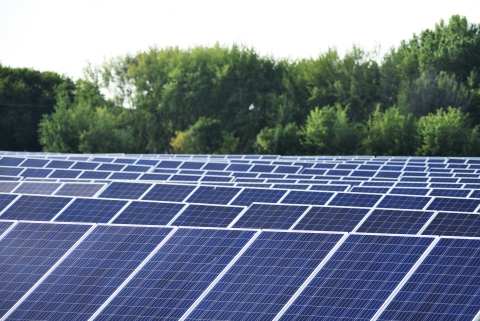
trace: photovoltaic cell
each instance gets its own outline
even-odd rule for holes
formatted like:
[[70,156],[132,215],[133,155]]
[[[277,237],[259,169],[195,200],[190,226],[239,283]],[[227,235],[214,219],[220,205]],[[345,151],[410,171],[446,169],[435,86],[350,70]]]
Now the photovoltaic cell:
[[290,298],[343,235],[339,234],[267,232],[263,232],[242,256],[193,311],[187,320],[272,320]]
[[407,209],[415,209],[422,210],[425,206],[431,199],[430,197],[408,196],[386,195],[382,200],[377,206],[379,208]]
[[27,182],[23,182],[15,191],[15,193],[24,194],[31,194],[50,195],[61,186],[61,183],[45,183]]
[[307,210],[308,206],[290,205],[264,204],[259,204],[253,203],[248,209],[232,227],[239,228],[272,229],[289,229],[298,218]]
[[33,317],[37,320],[87,320],[117,288],[150,253],[171,230],[167,228],[120,226],[98,226],[17,308],[11,315],[10,319],[32,319]]
[[369,320],[375,313],[431,243],[433,238],[369,235],[350,235],[289,308],[280,320]]
[[48,176],[53,170],[49,169],[42,169],[28,168],[20,174],[22,175],[20,176],[27,177],[33,177],[44,178]]
[[0,175],[12,176],[16,176],[20,174],[24,169],[24,168],[6,167],[0,167]]
[[388,187],[374,187],[360,186],[356,186],[352,188],[350,192],[359,193],[372,193],[385,194],[391,189]]
[[235,199],[232,203],[232,205],[249,206],[254,202],[276,203],[286,192],[285,190],[265,189],[261,189],[245,188]]
[[27,159],[20,165],[23,167],[35,167],[40,168],[45,166],[50,160],[38,159]]
[[112,172],[94,171],[86,171],[78,178],[87,179],[106,179],[111,173]]
[[92,197],[101,189],[105,186],[105,184],[85,183],[65,183],[65,185],[60,188],[54,195],[71,196],[88,197]]
[[1,219],[27,220],[36,221],[49,221],[72,200],[70,198],[62,197],[40,196],[35,196],[23,195],[10,207],[0,216]]
[[338,191],[343,192],[349,189],[350,187],[350,185],[326,185],[321,184],[317,185],[311,185],[310,190],[325,191]]
[[383,210],[375,209],[369,216],[356,232],[375,233],[404,234],[417,234],[422,227],[433,214],[435,212],[429,212],[405,210]]
[[294,228],[296,230],[307,230],[328,231],[351,232],[354,228],[363,218],[369,211],[369,209],[365,209],[342,207],[330,207],[312,207]]
[[299,191],[295,191],[291,190],[287,195],[281,202],[285,204],[295,204],[318,205],[323,205],[331,198],[334,193],[330,192],[319,192]]
[[446,211],[469,212],[474,212],[476,208],[480,205],[480,199],[470,199],[448,198],[438,198],[440,197],[434,199],[430,205],[428,206],[428,210]]
[[98,223],[108,223],[114,215],[127,203],[127,201],[92,199],[86,199],[78,198],[63,211],[55,220],[59,222],[75,222]]
[[0,182],[0,193],[9,193],[13,191],[20,183],[18,182],[7,182],[4,181]]
[[480,283],[479,279],[480,271],[480,239],[462,239],[442,238],[437,244],[381,315],[379,320],[424,320],[447,321],[472,320],[478,312],[480,304]]
[[116,172],[115,172],[108,178],[111,179],[115,179],[132,180],[136,180],[140,175],[141,174],[134,173]]
[[430,196],[436,196],[455,197],[459,197],[463,198],[467,197],[471,190],[461,189],[433,189],[429,195]]
[[240,188],[226,187],[201,186],[188,198],[187,202],[194,203],[217,204],[228,204],[231,200],[240,190]]
[[178,320],[249,240],[253,235],[253,231],[200,229],[182,229],[177,231],[141,270],[111,302],[103,311],[96,320],[134,320],[140,313],[143,320]]
[[350,193],[338,193],[329,203],[329,205],[336,206],[344,206],[367,207],[373,207],[383,195],[370,194]]
[[247,164],[231,164],[225,169],[229,171],[234,171],[245,172],[249,170],[252,166],[253,165]]
[[112,182],[101,194],[99,197],[108,198],[132,199],[137,199],[144,194],[147,189],[151,187],[151,184],[134,183],[122,182]]
[[17,166],[22,163],[25,159],[23,158],[16,158],[6,157],[2,157],[0,160],[0,166]]
[[179,161],[169,161],[165,160],[163,161],[162,161],[155,167],[160,168],[166,168],[171,169],[178,168],[181,163],[183,162]]
[[53,160],[46,166],[44,167],[48,168],[65,169],[69,168],[75,162],[71,161],[59,161]]
[[150,202],[133,201],[113,222],[119,224],[155,225],[165,225],[186,205],[181,203],[172,203]]
[[480,237],[480,214],[455,213],[445,212],[439,212],[422,234],[427,235],[461,236],[468,237]]
[[170,177],[170,181],[187,182],[197,182],[200,180],[201,176],[199,175],[180,175],[176,174],[178,175],[173,175]]
[[161,184],[156,184],[143,198],[143,200],[169,201],[174,202],[182,202],[197,186],[185,185]]
[[392,188],[392,189],[389,194],[409,195],[427,195],[430,191],[430,189],[426,188]]
[[205,170],[217,170],[221,171],[225,169],[228,165],[228,163],[206,163],[204,167],[202,168]]
[[[21,222],[0,241],[0,315],[4,315],[56,262],[61,258],[90,227],[89,225],[46,224],[34,223],[23,223]],[[8,223],[0,222],[0,229]]]
[[71,170],[66,170],[56,169],[58,170],[54,170],[52,174],[49,175],[49,178],[75,178],[81,174],[81,171]]
[[97,169],[97,170],[108,171],[120,171],[126,165],[112,164],[101,164]]
[[190,204],[179,216],[172,224],[175,226],[189,226],[212,227],[227,227],[244,209],[244,207],[228,206],[198,205],[200,204]]
[[185,162],[178,168],[185,169],[201,169],[205,164],[206,163],[196,162]]
[[142,174],[142,176],[138,179],[140,180],[144,180],[161,181],[165,181],[169,179],[170,177],[170,175],[162,174]]
[[130,172],[136,172],[140,173],[148,171],[150,168],[151,167],[144,166],[128,165],[123,170],[123,171]]
[[96,168],[100,165],[100,163],[84,162],[78,162],[73,165],[71,169],[86,170],[92,170]]

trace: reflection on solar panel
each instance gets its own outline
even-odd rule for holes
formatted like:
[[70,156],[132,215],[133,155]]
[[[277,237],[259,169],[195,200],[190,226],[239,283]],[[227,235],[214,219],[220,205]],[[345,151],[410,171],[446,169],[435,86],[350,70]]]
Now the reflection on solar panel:
[[222,187],[201,186],[185,201],[193,203],[218,204],[228,204],[233,198],[240,190],[240,188]]
[[[67,251],[91,226],[85,225],[47,224],[20,223],[4,237],[0,243],[0,315],[4,315]],[[0,228],[2,228],[6,223],[0,221]],[[33,319],[33,315],[28,318]]]
[[182,229],[177,231],[159,250],[153,257],[111,302],[99,316],[100,320],[134,319],[141,312],[142,318],[146,319],[178,320],[235,256],[255,233],[251,231],[198,229]]
[[339,240],[342,235],[338,234],[267,232],[262,232],[237,262],[193,311],[189,316],[188,320],[272,320],[275,316],[316,267]]
[[137,199],[145,193],[151,186],[151,184],[131,183],[117,182],[113,182],[101,193],[100,197],[107,198],[131,199]]
[[30,319],[34,316],[38,320],[65,320],[86,319],[92,315],[101,305],[134,270],[161,241],[171,230],[166,228],[120,226],[98,226],[27,298],[13,312],[9,318],[16,319]]
[[20,183],[18,182],[6,182],[2,181],[1,183],[0,181],[0,193],[8,193],[13,191]]
[[99,223],[108,223],[120,209],[127,204],[127,201],[92,199],[83,199],[79,198],[74,201],[55,219],[55,221],[64,222],[76,222]]
[[427,235],[444,235],[472,237],[480,237],[480,214],[455,213],[445,212],[439,212],[426,228],[422,234]]
[[308,208],[308,206],[290,205],[262,204],[253,203],[248,209],[233,226],[237,228],[275,229],[289,229],[300,217]]
[[380,202],[377,206],[379,208],[405,209],[416,209],[420,210],[424,208],[427,203],[430,202],[431,198],[427,197],[406,196],[402,196],[386,195]]
[[281,202],[285,204],[296,204],[317,205],[323,205],[335,194],[330,192],[318,192],[296,191],[291,190],[287,195]]
[[417,234],[427,221],[433,214],[433,212],[428,212],[405,210],[381,210],[377,209],[372,212],[359,228],[356,232],[375,233],[408,234]]
[[80,183],[65,183],[54,195],[71,196],[75,196],[92,197],[97,194],[97,192],[103,188],[106,184],[98,184],[92,183],[88,184]]
[[99,163],[81,162],[77,162],[70,168],[73,169],[88,170],[92,170],[96,168],[101,164]]
[[294,229],[299,230],[334,231],[345,232],[351,232],[369,211],[369,209],[365,209],[342,207],[315,207],[317,206],[311,208],[294,228]]
[[26,220],[39,221],[49,221],[72,200],[69,198],[63,197],[35,196],[23,195],[10,206],[0,217],[2,219]]
[[28,182],[24,182],[14,191],[15,193],[26,194],[33,194],[50,195],[62,185],[59,183],[40,183]]
[[233,200],[232,205],[249,206],[254,202],[276,203],[286,192],[285,190],[265,189],[260,189],[246,188]]
[[383,195],[368,194],[352,193],[338,193],[329,203],[329,205],[336,206],[343,206],[366,207],[371,207],[375,205]]
[[293,303],[280,320],[306,319],[325,320],[369,320],[375,313],[427,248],[433,239],[429,238],[376,235],[350,235],[342,245],[320,270],[311,282]]
[[141,199],[146,200],[168,201],[175,202],[182,202],[197,186],[179,185],[161,184],[157,184]]
[[480,200],[476,199],[467,199],[445,198],[435,198],[429,206],[428,205],[428,210],[448,211],[467,212],[474,212],[476,208],[480,205]]
[[190,226],[213,227],[227,227],[244,209],[244,207],[228,206],[198,205],[200,204],[190,204],[172,224],[175,226]]
[[478,314],[480,303],[480,284],[478,276],[480,275],[480,239],[462,239],[442,238],[407,282],[381,315],[379,320],[436,320],[440,321],[455,320],[471,320]]
[[155,225],[167,225],[173,218],[185,205],[181,203],[172,203],[150,202],[134,201],[125,208],[125,210],[112,222],[119,224]]

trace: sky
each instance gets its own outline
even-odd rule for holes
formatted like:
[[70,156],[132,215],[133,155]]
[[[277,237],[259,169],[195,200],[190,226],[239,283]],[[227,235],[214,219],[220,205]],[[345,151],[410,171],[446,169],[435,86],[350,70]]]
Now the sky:
[[255,48],[258,53],[280,59],[285,58],[294,59],[315,57],[330,47],[336,47],[342,55],[355,44],[367,50],[379,47],[385,51],[424,29],[433,29],[442,18],[446,21],[454,14],[465,16],[470,23],[480,23],[480,0],[438,0],[394,1],[352,0],[320,1],[298,0],[285,2],[255,0],[234,1],[198,0],[155,1],[139,0],[132,1],[116,0],[0,0],[0,63],[5,66],[34,68],[43,71],[53,71],[76,79],[82,76],[83,70],[88,64],[99,65],[112,58],[147,50],[152,47],[162,48],[176,46],[184,49],[198,45],[211,46],[217,43],[228,46],[234,43],[246,45]]

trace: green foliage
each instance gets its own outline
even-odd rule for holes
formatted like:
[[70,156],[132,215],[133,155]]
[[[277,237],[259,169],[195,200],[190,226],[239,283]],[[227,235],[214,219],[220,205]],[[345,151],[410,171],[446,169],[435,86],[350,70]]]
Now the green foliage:
[[221,124],[218,120],[200,117],[200,119],[185,132],[177,132],[177,137],[172,140],[171,144],[175,152],[191,154],[214,154],[222,148],[224,141],[224,135]]
[[347,114],[348,106],[343,108],[338,104],[334,106],[326,106],[320,109],[316,108],[312,111],[307,119],[305,126],[301,128],[300,133],[302,140],[302,144],[306,149],[308,154],[317,155],[338,155],[355,154],[360,140],[360,135],[359,125],[348,118]]
[[295,123],[289,123],[284,127],[280,124],[273,128],[269,128],[267,127],[261,130],[257,137],[254,147],[255,152],[261,154],[297,155],[302,154],[303,151],[300,143],[298,129]]
[[430,114],[420,118],[418,124],[421,141],[421,145],[417,150],[417,155],[428,156],[464,156],[471,138],[472,131],[468,127],[468,116],[462,113],[459,109],[450,107],[445,111],[440,109],[434,114]]
[[401,114],[396,106],[388,109],[384,112],[380,111],[380,106],[377,106],[376,111],[372,114],[365,127],[365,133],[362,142],[362,146],[365,154],[370,155],[414,155],[417,149],[418,143],[417,121],[412,114]]

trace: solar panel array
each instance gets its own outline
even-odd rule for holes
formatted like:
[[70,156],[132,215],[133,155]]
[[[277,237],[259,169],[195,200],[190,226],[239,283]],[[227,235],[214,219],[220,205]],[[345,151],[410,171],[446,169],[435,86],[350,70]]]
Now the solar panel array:
[[0,152],[0,320],[378,320],[480,320],[480,158],[338,156],[214,155],[131,155],[117,154],[89,155]]

